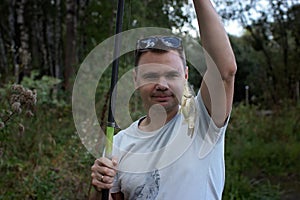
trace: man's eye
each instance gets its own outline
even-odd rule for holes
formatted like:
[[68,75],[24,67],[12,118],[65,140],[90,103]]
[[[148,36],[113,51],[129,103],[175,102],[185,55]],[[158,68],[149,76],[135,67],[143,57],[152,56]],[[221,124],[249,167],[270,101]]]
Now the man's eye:
[[159,76],[155,74],[146,74],[142,77],[147,80],[155,80],[159,78]]
[[179,76],[179,74],[177,73],[169,73],[171,74],[167,74],[166,76],[168,79],[172,79],[180,77]]

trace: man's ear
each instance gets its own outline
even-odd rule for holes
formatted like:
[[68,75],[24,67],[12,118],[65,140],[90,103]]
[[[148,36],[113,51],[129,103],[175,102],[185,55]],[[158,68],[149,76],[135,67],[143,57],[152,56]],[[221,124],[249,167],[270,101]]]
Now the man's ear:
[[133,80],[135,89],[139,88],[138,87],[137,78],[137,70],[139,70],[135,67],[132,71]]
[[185,69],[185,79],[188,80],[188,66],[186,66]]

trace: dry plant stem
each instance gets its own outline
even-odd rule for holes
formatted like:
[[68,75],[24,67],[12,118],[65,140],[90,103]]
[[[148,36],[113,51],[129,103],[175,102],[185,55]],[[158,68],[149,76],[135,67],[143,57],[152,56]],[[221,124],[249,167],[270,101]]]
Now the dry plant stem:
[[5,125],[11,118],[12,120],[12,116],[17,112],[12,112],[3,122]]

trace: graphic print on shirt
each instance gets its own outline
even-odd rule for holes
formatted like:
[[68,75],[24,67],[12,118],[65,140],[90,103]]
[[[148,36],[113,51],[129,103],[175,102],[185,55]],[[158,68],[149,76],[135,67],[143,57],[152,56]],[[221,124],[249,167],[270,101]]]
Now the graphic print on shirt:
[[138,200],[142,200],[140,199],[147,200],[154,200],[158,194],[159,191],[160,177],[158,170],[156,170],[151,173],[147,173],[145,178],[145,182],[141,185],[136,188],[134,192],[134,198],[132,199]]

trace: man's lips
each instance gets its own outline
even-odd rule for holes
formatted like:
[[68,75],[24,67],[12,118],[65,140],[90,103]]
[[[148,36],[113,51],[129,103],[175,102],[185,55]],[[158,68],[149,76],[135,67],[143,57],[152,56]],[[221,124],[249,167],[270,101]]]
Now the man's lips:
[[167,101],[173,97],[173,95],[153,95],[152,98],[156,101],[162,102]]

